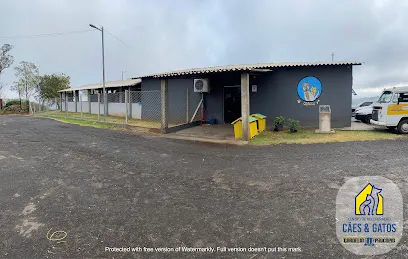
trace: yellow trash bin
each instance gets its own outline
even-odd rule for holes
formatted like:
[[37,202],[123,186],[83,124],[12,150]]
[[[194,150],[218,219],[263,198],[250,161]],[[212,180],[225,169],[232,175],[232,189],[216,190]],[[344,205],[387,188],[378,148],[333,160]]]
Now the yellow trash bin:
[[[257,123],[257,118],[253,117],[254,116],[249,116],[249,124],[250,138],[252,138],[258,134]],[[233,124],[234,126],[234,134],[235,138],[242,138],[242,117],[240,117],[230,124]]]
[[258,129],[259,133],[265,130],[266,128],[266,116],[258,113],[256,114],[254,114],[250,115],[258,119]]

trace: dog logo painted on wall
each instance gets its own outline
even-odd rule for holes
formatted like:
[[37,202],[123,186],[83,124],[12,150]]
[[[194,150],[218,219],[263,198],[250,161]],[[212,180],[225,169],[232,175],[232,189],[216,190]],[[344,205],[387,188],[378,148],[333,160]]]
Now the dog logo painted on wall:
[[355,198],[355,214],[358,215],[383,215],[383,196],[381,195],[382,189],[378,188],[373,185],[369,183],[365,187]]
[[321,82],[317,78],[312,76],[308,76],[299,81],[297,88],[297,90],[298,94],[301,99],[302,100],[306,102],[315,102],[320,96],[322,91],[322,87]]

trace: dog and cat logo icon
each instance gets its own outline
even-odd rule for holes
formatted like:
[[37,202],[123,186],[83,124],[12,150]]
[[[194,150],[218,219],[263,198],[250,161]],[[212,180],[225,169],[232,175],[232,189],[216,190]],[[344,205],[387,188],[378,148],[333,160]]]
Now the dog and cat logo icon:
[[383,215],[383,201],[384,199],[381,193],[382,189],[378,188],[371,184],[369,182],[363,189],[355,198],[355,215]]
[[[355,215],[383,215],[383,197],[381,194],[382,189],[378,188],[373,185],[369,183],[363,189],[355,198]],[[364,246],[374,246],[373,237],[366,237],[365,240]]]
[[358,255],[375,255],[384,254],[390,251],[398,245],[403,233],[403,201],[401,193],[397,185],[387,178],[380,176],[361,176],[348,179],[339,190],[336,199],[336,234],[341,244],[349,251]]

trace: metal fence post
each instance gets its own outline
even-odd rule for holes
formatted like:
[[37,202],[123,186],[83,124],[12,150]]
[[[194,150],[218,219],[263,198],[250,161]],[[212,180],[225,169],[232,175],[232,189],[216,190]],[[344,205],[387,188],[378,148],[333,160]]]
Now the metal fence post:
[[46,114],[48,117],[49,113],[49,103],[47,100],[46,110]]
[[189,88],[187,88],[186,101],[186,123],[189,123]]
[[54,113],[55,117],[57,115],[57,111],[59,110],[58,100],[57,96],[55,99],[55,115]]
[[79,95],[80,107],[80,111],[81,121],[83,119],[83,115],[82,102],[82,95]]
[[132,109],[133,97],[134,99],[133,94],[135,93],[137,94],[137,92],[132,92],[134,93],[131,92],[133,91],[129,90],[128,106],[129,112],[129,118],[133,118],[132,111]]
[[129,95],[129,91],[127,90],[125,90],[125,124],[128,124],[128,109]]
[[97,95],[98,98],[97,102],[98,100],[98,121],[100,121],[100,102],[101,98],[99,97],[101,97],[99,91]]
[[65,107],[66,115],[66,119],[68,119],[68,98],[66,92],[65,95]]

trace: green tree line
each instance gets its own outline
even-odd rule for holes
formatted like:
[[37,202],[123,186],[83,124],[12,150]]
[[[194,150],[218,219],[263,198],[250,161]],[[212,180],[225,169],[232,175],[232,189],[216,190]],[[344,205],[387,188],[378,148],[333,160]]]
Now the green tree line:
[[[20,107],[22,104],[22,99],[29,100],[33,98],[42,104],[45,102],[58,105],[58,103],[55,103],[55,98],[59,97],[58,91],[69,88],[70,82],[70,77],[62,73],[57,73],[40,75],[38,67],[33,62],[21,61],[17,66],[13,68],[16,79],[9,89],[17,93],[20,101]],[[10,52],[13,48],[13,46],[5,43],[0,49],[0,75],[14,63],[14,59]],[[3,84],[1,84],[1,77],[0,79],[0,92],[1,92]]]

